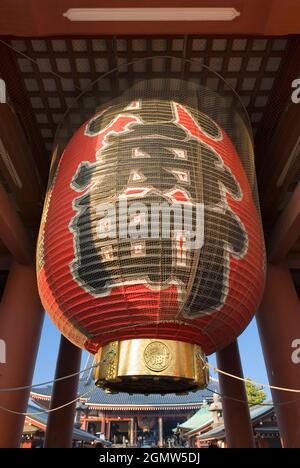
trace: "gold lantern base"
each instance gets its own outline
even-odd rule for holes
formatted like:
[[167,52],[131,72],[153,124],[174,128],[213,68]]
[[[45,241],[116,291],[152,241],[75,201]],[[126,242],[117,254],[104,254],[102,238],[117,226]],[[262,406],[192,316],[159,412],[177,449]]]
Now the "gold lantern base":
[[170,393],[183,393],[205,388],[209,380],[209,373],[205,365],[206,357],[199,345],[174,340],[154,339],[132,339],[112,342],[100,348],[96,356],[96,365],[94,375],[96,385],[104,389],[109,393],[125,392],[150,394],[155,393],[163,394]]

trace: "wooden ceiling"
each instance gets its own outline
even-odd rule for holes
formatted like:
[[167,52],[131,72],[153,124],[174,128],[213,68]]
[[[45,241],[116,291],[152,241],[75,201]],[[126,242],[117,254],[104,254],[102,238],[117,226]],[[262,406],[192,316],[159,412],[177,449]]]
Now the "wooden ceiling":
[[[117,83],[115,73],[101,82],[97,98],[100,104],[116,93],[116,86],[121,90],[127,88],[135,74],[135,79],[165,75],[199,80],[199,72],[203,63],[222,75],[241,97],[250,115],[255,133],[262,119],[275,84],[276,78],[282,67],[288,46],[288,38],[266,38],[232,37],[220,36],[216,38],[200,36],[146,37],[110,37],[101,38],[12,39],[9,43],[13,48],[17,72],[21,79],[33,112],[37,126],[45,144],[46,151],[50,153],[56,128],[67,108],[72,105],[73,99],[93,81],[102,74],[116,67],[120,66]],[[220,87],[220,81],[216,78],[211,78],[207,85],[213,89]],[[89,97],[85,102],[87,111],[95,105]],[[137,61],[146,56],[156,56],[152,61]],[[135,65],[129,68],[121,64],[137,60]],[[80,116],[74,111],[74,123],[80,123]],[[194,61],[193,63],[178,61],[176,57]],[[163,57],[173,55],[174,60]],[[26,54],[29,59],[20,54]]]

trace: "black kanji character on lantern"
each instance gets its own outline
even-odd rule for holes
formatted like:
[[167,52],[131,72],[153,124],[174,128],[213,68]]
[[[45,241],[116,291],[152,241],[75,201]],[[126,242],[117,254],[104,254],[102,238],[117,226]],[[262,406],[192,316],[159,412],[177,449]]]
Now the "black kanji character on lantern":
[[[119,106],[110,109],[87,124],[86,135],[94,137],[117,116],[129,113],[139,117],[139,121],[133,122],[125,132],[112,132],[106,138],[104,148],[97,153],[96,163],[82,162],[72,180],[72,188],[81,194],[74,201],[74,208],[77,212],[70,225],[75,241],[76,257],[71,266],[73,275],[83,288],[95,295],[106,294],[113,285],[122,281],[145,280],[150,284],[164,285],[173,280],[190,292],[189,298],[185,298],[185,315],[192,317],[218,309],[224,304],[228,290],[228,264],[232,255],[238,258],[243,256],[247,247],[247,232],[236,214],[231,210],[227,202],[226,193],[237,199],[242,197],[240,186],[230,170],[212,147],[191,135],[188,128],[176,122],[174,114],[174,102],[143,100],[138,109],[126,111]],[[127,205],[140,200],[150,209],[151,203],[161,203],[167,201],[171,189],[184,190],[192,204],[204,203],[204,245],[200,252],[190,252],[186,264],[175,262],[174,238],[164,239],[141,239],[140,245],[128,239],[97,239],[97,227],[103,214],[97,214],[97,206],[105,201],[114,200],[118,211],[118,196],[125,193],[128,188],[134,189],[141,188],[150,189],[146,196],[140,198],[138,194]],[[199,125],[206,125],[205,133],[220,137],[220,133],[213,121],[202,113]]]

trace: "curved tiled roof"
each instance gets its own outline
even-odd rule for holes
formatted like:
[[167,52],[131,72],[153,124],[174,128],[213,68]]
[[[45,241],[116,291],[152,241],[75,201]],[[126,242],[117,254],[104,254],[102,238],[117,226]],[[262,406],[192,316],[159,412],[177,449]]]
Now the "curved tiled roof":
[[193,416],[183,423],[178,426],[182,429],[192,430],[197,429],[200,427],[206,426],[211,423],[213,422],[213,418],[211,410],[210,412],[207,407],[203,407],[194,414]]
[[[40,409],[34,406],[29,404],[27,408],[27,412],[28,414],[27,418],[32,424],[36,423],[45,430],[47,425],[48,415],[47,413],[41,414]],[[98,442],[105,443],[105,445],[110,445],[110,442],[99,438],[94,435],[75,427],[73,429],[73,437],[72,435],[73,440],[87,441],[91,442],[95,441]]]
[[[103,390],[95,386],[93,382],[81,378],[79,385],[78,395],[83,395],[83,399],[88,407],[99,409],[112,409],[125,410],[142,408],[151,410],[166,408],[182,409],[189,408],[200,408],[204,399],[212,399],[212,393],[206,389],[195,392],[191,392],[186,395],[167,394],[163,396],[158,394],[148,394],[150,395],[139,394],[131,395],[126,393],[108,394]],[[36,401],[41,400],[49,400],[52,393],[52,386],[47,386],[38,389],[37,391],[32,392],[32,399]],[[216,384],[212,382],[208,385],[213,391],[218,389]]]
[[[266,402],[266,404],[270,403],[270,406],[262,406],[258,405],[251,408],[250,409],[250,414],[251,422],[253,423],[258,419],[265,416],[269,413],[271,413],[274,409],[273,405],[272,407],[272,402]],[[224,424],[221,424],[221,425],[217,427],[212,429],[209,431],[202,434],[198,437],[201,440],[207,440],[224,437],[225,435],[225,428]],[[203,425],[196,428],[200,431],[203,426]]]

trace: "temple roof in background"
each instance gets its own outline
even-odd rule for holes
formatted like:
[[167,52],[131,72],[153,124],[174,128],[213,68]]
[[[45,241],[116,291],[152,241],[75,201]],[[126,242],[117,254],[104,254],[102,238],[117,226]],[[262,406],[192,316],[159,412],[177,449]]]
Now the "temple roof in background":
[[[191,392],[185,395],[168,394],[164,395],[155,394],[149,395],[139,394],[131,395],[126,393],[108,394],[103,390],[95,386],[93,382],[85,379],[81,379],[79,384],[78,395],[84,395],[80,401],[85,403],[90,409],[94,409],[116,411],[130,411],[135,410],[142,411],[168,410],[170,409],[175,410],[198,409],[203,405],[203,400],[211,400],[213,393],[207,389],[195,392]],[[45,402],[49,402],[52,392],[52,386],[45,386],[31,393],[32,400],[41,405],[45,405]],[[211,382],[209,388],[214,391],[218,389],[217,385]]]

